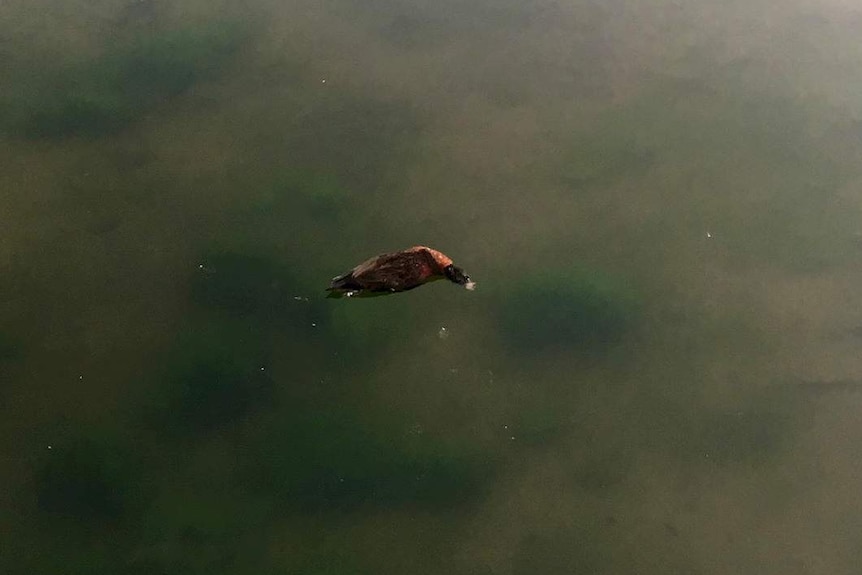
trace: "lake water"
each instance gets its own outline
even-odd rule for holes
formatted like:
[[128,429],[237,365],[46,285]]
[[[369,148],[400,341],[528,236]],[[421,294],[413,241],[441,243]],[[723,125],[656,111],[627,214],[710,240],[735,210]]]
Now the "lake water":
[[[0,569],[3,573],[338,574],[850,574],[862,562],[862,502],[859,498],[862,367],[862,6],[843,0],[762,1],[340,0],[309,1],[7,0],[0,8],[0,477]],[[418,244],[443,250],[478,283],[474,293],[441,281],[407,293],[368,299],[325,299],[328,280],[373,255]]]

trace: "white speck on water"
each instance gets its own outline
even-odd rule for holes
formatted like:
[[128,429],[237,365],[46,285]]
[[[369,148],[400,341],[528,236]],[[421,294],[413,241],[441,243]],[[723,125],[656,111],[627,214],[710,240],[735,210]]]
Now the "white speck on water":
[[78,379],[80,380],[78,381],[82,381],[83,379],[83,375],[79,375]]
[[712,238],[712,234],[709,232],[707,232],[706,235],[707,238]]
[[446,339],[448,338],[450,334],[446,327],[441,327],[438,331],[438,338],[442,340],[442,339]]
[[263,366],[261,366],[260,369],[260,371],[265,371],[265,367]]
[[321,82],[323,84],[327,83],[326,82],[326,79],[322,79]]
[[312,327],[316,327],[316,323],[313,322],[311,323]]
[[47,448],[49,450],[53,449],[52,448],[52,445],[48,445]]

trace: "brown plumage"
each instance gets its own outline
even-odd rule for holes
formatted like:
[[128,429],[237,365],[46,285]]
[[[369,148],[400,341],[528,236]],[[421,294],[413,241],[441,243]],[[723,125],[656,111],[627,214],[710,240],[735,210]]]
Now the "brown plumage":
[[346,274],[333,278],[328,289],[332,293],[350,296],[365,294],[376,294],[406,291],[435,280],[444,278],[471,290],[476,286],[464,272],[453,264],[452,259],[437,250],[424,246],[415,246],[405,250],[376,256],[365,261]]

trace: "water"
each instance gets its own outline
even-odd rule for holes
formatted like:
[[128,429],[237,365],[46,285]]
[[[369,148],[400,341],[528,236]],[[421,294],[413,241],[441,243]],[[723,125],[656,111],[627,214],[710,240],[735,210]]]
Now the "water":
[[[0,12],[0,210],[4,221],[0,242],[0,420],[3,424],[0,569],[5,573],[658,573],[851,573],[859,563],[860,506],[856,492],[860,361],[860,77],[862,12],[850,2],[734,3],[487,1],[165,3],[160,1],[30,2],[6,2]],[[327,280],[372,255],[418,243],[447,252],[479,284],[473,293],[441,281],[408,293],[372,299],[325,300]]]

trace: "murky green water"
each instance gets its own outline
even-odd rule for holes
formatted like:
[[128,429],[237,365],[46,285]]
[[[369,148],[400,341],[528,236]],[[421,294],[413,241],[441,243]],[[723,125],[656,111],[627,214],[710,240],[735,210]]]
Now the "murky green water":
[[[840,574],[854,572],[862,559],[858,411],[862,404],[862,242],[862,11],[850,2],[610,2],[373,0],[205,2],[16,0],[0,5],[0,415],[1,419],[0,572],[9,573],[465,574],[672,573]],[[374,299],[325,300],[327,281],[371,255],[418,244],[447,252],[479,285],[473,293],[441,281],[408,293]]]

